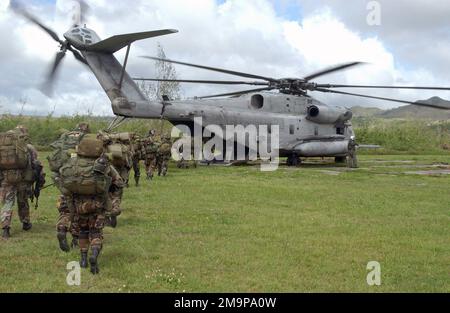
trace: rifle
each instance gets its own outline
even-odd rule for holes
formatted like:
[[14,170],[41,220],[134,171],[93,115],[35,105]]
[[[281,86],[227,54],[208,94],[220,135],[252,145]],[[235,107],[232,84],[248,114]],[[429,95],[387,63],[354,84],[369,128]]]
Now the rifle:
[[41,164],[37,164],[35,163],[33,167],[34,177],[34,185],[32,188],[32,194],[31,198],[33,203],[34,198],[35,200],[36,198],[35,209],[36,210],[37,210],[39,206],[39,198],[42,190],[49,187],[50,186],[48,186],[44,188],[45,182],[45,175],[41,175],[42,170],[43,168]]

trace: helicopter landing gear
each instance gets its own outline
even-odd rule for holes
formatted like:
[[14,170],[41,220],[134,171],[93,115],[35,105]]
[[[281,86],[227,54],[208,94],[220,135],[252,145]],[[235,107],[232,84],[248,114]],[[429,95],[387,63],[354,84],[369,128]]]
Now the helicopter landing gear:
[[289,156],[287,160],[287,166],[292,167],[296,167],[300,166],[301,162],[301,160],[297,154],[293,154]]
[[345,164],[346,162],[346,157],[336,157],[335,159],[335,163],[340,164]]

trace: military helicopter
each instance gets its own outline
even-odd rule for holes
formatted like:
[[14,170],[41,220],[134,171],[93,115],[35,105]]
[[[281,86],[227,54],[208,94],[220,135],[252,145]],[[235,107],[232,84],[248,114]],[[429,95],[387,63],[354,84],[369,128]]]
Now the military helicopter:
[[[301,78],[285,78],[281,79],[171,60],[145,57],[149,59],[208,70],[254,80],[250,81],[176,80],[168,80],[153,78],[131,78],[126,69],[131,45],[136,41],[144,39],[176,33],[176,30],[169,29],[114,36],[102,41],[94,31],[76,22],[64,35],[65,40],[61,40],[55,32],[43,24],[22,7],[14,5],[14,11],[39,27],[61,45],[50,71],[44,90],[48,95],[55,79],[55,74],[67,51],[71,51],[76,59],[89,67],[109,98],[116,118],[109,127],[115,128],[127,118],[166,119],[176,126],[184,125],[194,130],[196,117],[202,117],[203,126],[211,124],[223,126],[228,125],[278,125],[280,130],[280,142],[279,156],[288,158],[288,165],[298,165],[301,157],[335,157],[337,161],[341,161],[349,155],[350,143],[355,141],[355,135],[351,121],[353,115],[351,109],[341,106],[333,106],[320,102],[309,95],[310,92],[330,93],[448,110],[448,107],[430,102],[414,102],[347,92],[336,90],[346,88],[383,89],[408,89],[449,91],[449,87],[370,86],[314,83],[313,79],[361,65],[361,62],[352,62],[332,67]],[[260,86],[257,88],[184,100],[174,101],[166,97],[159,101],[149,101],[136,84],[137,80],[189,83]],[[126,47],[127,51],[123,65],[114,57],[114,53]]]

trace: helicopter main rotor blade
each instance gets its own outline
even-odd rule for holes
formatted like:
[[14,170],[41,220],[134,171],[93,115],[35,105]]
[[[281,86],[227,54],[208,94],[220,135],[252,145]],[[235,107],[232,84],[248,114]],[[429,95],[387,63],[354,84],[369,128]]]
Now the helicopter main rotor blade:
[[42,87],[41,90],[44,94],[50,97],[52,96],[53,90],[53,86],[57,71],[61,62],[64,58],[66,53],[65,49],[57,53],[53,64],[45,82]]
[[260,82],[232,81],[225,81],[203,80],[183,80],[167,79],[163,79],[141,78],[133,78],[133,80],[138,81],[143,81],[164,82],[185,83],[198,83],[207,84],[228,85],[246,85],[263,86],[267,86],[270,84],[266,82]]
[[56,41],[63,45],[64,41],[60,39],[56,32],[46,26],[38,20],[38,19],[28,12],[19,4],[14,1],[11,1],[10,5],[10,9],[14,11],[15,13],[20,15],[22,16],[29,21],[35,24],[49,35]]
[[433,90],[446,91],[450,91],[450,87],[425,87],[403,86],[383,86],[361,85],[348,85],[326,84],[317,84],[318,89],[319,88],[357,88],[378,89],[398,89],[419,90]]
[[340,65],[334,66],[307,76],[307,77],[304,78],[305,81],[309,81],[316,78],[326,75],[336,72],[341,71],[348,68],[353,67],[360,65],[365,64],[364,62],[349,62],[351,63],[347,63]]
[[314,91],[317,91],[327,93],[341,94],[344,95],[353,96],[372,99],[381,100],[392,102],[402,103],[407,104],[420,106],[424,107],[440,109],[445,110],[450,110],[450,107],[446,107],[432,104],[424,103],[419,101],[419,102],[406,101],[397,99],[388,98],[373,96],[364,95],[360,94],[350,93],[328,89],[318,88]]
[[240,72],[223,69],[193,64],[166,59],[156,58],[157,57],[142,56],[142,58],[145,58],[153,60],[162,62],[166,62],[192,67],[208,70],[227,74],[237,76],[254,79],[258,79],[265,80],[271,82],[277,82],[278,80],[273,78],[260,76],[258,75],[251,74]]
[[[72,23],[71,27],[79,26],[85,24],[87,19],[86,17],[89,13],[90,7],[84,0],[74,0],[74,2],[77,2],[79,11],[78,12],[74,11],[74,14],[72,18]],[[76,9],[78,8],[73,8]]]
[[197,97],[199,99],[205,99],[221,97],[234,96],[238,96],[246,94],[255,92],[268,91],[275,89],[277,89],[273,87],[265,87],[267,88],[262,88],[247,90],[229,93],[212,95],[209,96]]

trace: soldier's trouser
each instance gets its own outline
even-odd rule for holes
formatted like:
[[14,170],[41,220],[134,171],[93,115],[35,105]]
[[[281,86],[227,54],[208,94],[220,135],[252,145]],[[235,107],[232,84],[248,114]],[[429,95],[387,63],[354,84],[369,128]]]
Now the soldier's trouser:
[[140,179],[141,174],[140,173],[140,163],[138,159],[134,159],[133,161],[133,165],[134,177],[136,184],[138,184]]
[[22,223],[30,223],[30,209],[28,199],[31,193],[31,188],[30,184],[20,183],[16,185],[12,185],[5,182],[0,185],[0,202],[2,207],[1,212],[1,228],[7,228],[11,226],[12,217],[13,213],[13,209],[15,202],[15,200],[17,197],[19,218]]
[[109,193],[111,201],[111,209],[108,213],[109,216],[119,216],[122,212],[121,206],[123,194],[123,190],[122,188],[118,190],[115,190]]
[[59,212],[59,215],[56,226],[57,232],[66,233],[70,231],[73,237],[78,238],[80,230],[79,229],[79,225],[74,221],[68,205],[67,200],[65,196],[61,195],[59,201],[58,199],[57,208]]
[[96,248],[100,250],[102,249],[103,241],[103,230],[105,222],[105,216],[102,214],[92,214],[88,215],[78,215],[74,217],[80,227],[80,235],[79,240],[80,248],[81,252],[89,252],[89,245],[92,249]]
[[118,168],[116,166],[116,168],[126,185],[128,185],[129,181],[130,170],[132,169],[126,167]]
[[157,163],[158,174],[160,175],[163,169],[166,169],[166,171],[168,167],[168,163],[170,159],[170,156],[164,155],[159,155],[157,158],[156,165]]
[[155,168],[157,163],[156,162],[156,158],[154,157],[150,157],[152,158],[146,158],[145,163],[145,165],[147,177],[151,177],[153,176],[153,172]]

